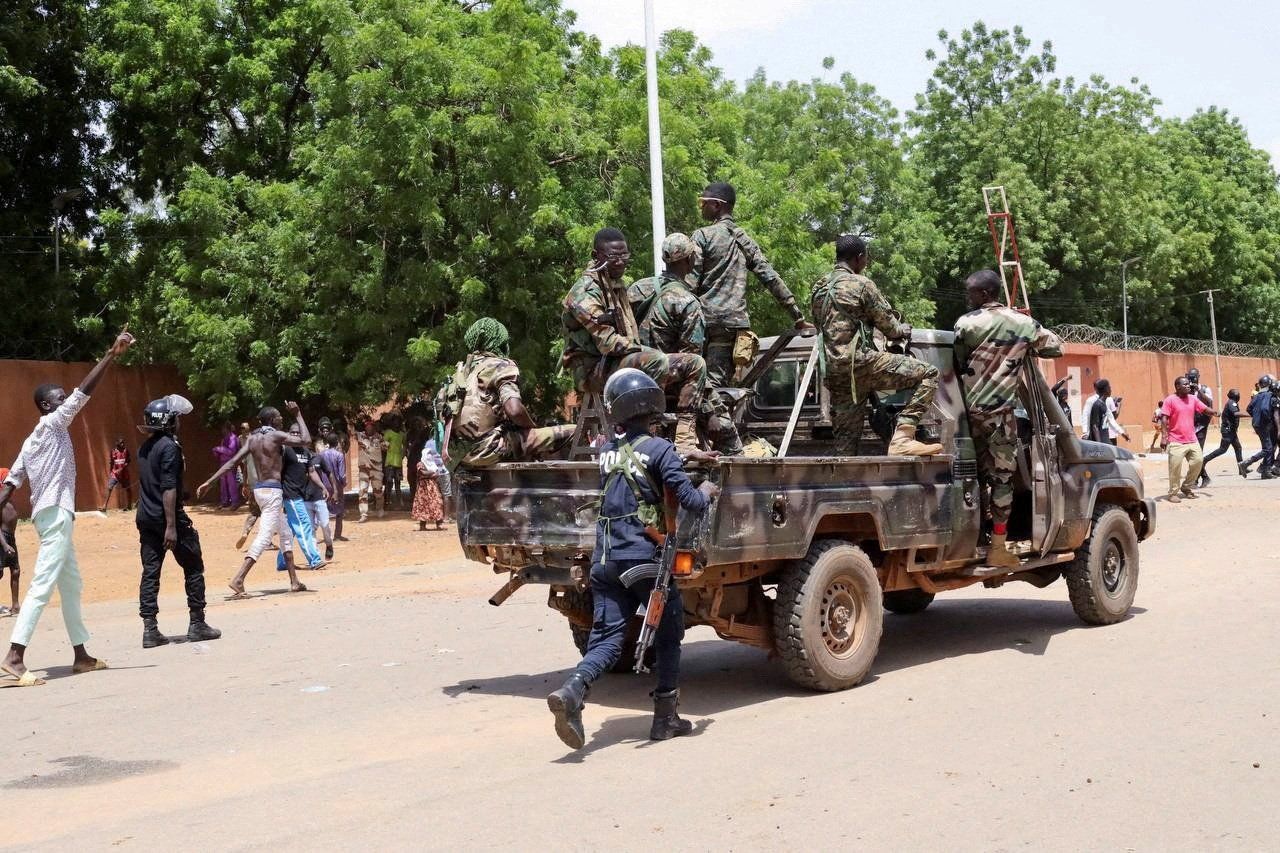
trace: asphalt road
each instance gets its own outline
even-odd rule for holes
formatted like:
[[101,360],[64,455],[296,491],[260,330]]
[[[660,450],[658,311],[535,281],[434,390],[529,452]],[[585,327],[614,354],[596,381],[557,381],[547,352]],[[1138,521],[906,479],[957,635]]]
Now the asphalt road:
[[[691,630],[686,644],[683,712],[698,724],[694,738],[648,744],[649,682],[634,676],[610,676],[594,689],[587,709],[588,747],[572,754],[555,738],[543,698],[577,660],[567,628],[536,589],[522,589],[501,609],[484,603],[498,583],[485,568],[453,559],[312,579],[319,591],[302,596],[272,595],[210,607],[224,640],[143,650],[134,605],[122,601],[88,606],[93,651],[111,661],[111,671],[69,676],[70,656],[56,609],[47,611],[27,659],[51,676],[43,688],[0,690],[0,795],[7,818],[0,840],[9,849],[317,849],[838,849],[854,844],[884,849],[1061,850],[1275,849],[1280,759],[1280,578],[1274,546],[1259,535],[1273,529],[1280,486],[1219,476],[1204,499],[1160,508],[1158,534],[1142,547],[1141,581],[1133,617],[1115,627],[1085,628],[1073,615],[1063,586],[972,589],[943,596],[923,615],[887,618],[874,676],[852,692],[816,695],[792,687],[763,653],[718,640],[706,629]],[[175,633],[185,628],[177,571],[166,577],[161,626]],[[284,588],[263,572],[259,586]]]

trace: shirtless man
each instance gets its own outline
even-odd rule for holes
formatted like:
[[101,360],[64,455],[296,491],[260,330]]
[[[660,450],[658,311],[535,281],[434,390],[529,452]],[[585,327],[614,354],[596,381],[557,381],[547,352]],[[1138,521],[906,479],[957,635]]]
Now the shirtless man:
[[[19,579],[21,574],[15,536],[18,513],[11,503],[6,503],[0,510],[0,559],[0,578],[6,566],[9,570],[11,605],[8,609],[0,607],[0,616],[17,616],[19,612]],[[8,469],[0,468],[0,477],[8,477]]]
[[280,547],[292,592],[306,591],[306,587],[298,580],[293,559],[292,541],[288,525],[283,522],[283,496],[282,487],[283,447],[307,447],[312,440],[297,403],[288,400],[285,408],[296,420],[299,430],[296,436],[282,430],[283,416],[275,407],[265,407],[259,413],[260,425],[235,455],[197,489],[196,496],[201,498],[221,476],[251,455],[258,479],[253,494],[262,512],[257,537],[250,546],[238,572],[229,585],[235,599],[246,597],[244,579],[278,531],[280,538]]

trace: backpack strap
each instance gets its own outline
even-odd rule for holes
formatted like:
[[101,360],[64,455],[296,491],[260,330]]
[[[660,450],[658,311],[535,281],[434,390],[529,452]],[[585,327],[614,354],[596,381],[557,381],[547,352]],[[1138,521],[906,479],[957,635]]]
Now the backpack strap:
[[[598,500],[598,523],[603,522],[603,559],[607,560],[612,521],[634,517],[643,519],[640,514],[647,508],[651,508],[646,514],[656,513],[658,524],[662,521],[664,508],[661,502],[655,503],[646,500],[638,480],[633,472],[637,470],[641,472],[654,494],[661,497],[662,491],[654,481],[647,467],[636,450],[636,446],[642,445],[652,437],[644,435],[634,446],[628,441],[624,440],[619,443],[617,459],[606,473]],[[617,516],[603,516],[603,502],[608,489],[617,477],[622,477],[630,489],[637,503],[636,510]]]

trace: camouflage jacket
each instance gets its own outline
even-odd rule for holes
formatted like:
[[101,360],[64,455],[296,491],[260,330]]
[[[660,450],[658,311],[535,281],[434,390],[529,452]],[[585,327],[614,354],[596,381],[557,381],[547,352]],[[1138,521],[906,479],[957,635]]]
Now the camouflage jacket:
[[811,300],[812,316],[822,336],[828,370],[848,367],[851,362],[856,362],[872,349],[872,327],[877,328],[889,339],[901,338],[910,333],[910,325],[904,324],[871,279],[854,272],[846,263],[837,263],[832,273],[813,286]]
[[486,352],[470,353],[466,360],[459,365],[454,378],[447,388],[444,401],[455,423],[454,434],[465,440],[477,440],[495,426],[508,421],[503,407],[508,400],[521,398],[518,382],[519,370],[515,362],[505,357]]
[[1058,336],[1042,327],[1032,318],[997,302],[991,302],[960,317],[955,324],[955,357],[963,379],[968,410],[971,415],[998,415],[1013,411],[1016,401],[1021,369],[1029,351],[1036,357],[1055,358],[1062,355],[1062,342]]
[[566,341],[565,360],[577,357],[621,356],[638,349],[641,344],[639,331],[623,284],[610,281],[605,272],[588,269],[575,283],[564,298],[562,305],[562,327]]
[[659,277],[650,277],[636,282],[628,288],[628,298],[640,327],[641,343],[667,353],[686,353],[701,354],[705,343],[705,325],[699,301],[686,287],[681,280],[663,274]]
[[793,295],[777,272],[772,267],[757,244],[730,217],[726,216],[694,232],[692,239],[701,251],[701,258],[695,265],[694,274],[697,280],[696,294],[700,300],[706,324],[710,327],[725,328],[750,328],[746,294],[747,272],[751,271],[788,310],[793,318],[799,320],[802,316]]

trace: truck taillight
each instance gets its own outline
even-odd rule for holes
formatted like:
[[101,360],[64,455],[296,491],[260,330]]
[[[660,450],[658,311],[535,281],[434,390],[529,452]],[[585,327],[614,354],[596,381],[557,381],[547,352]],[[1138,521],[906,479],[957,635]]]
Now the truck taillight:
[[690,576],[693,572],[693,553],[685,551],[677,551],[675,557],[672,571],[674,576]]

